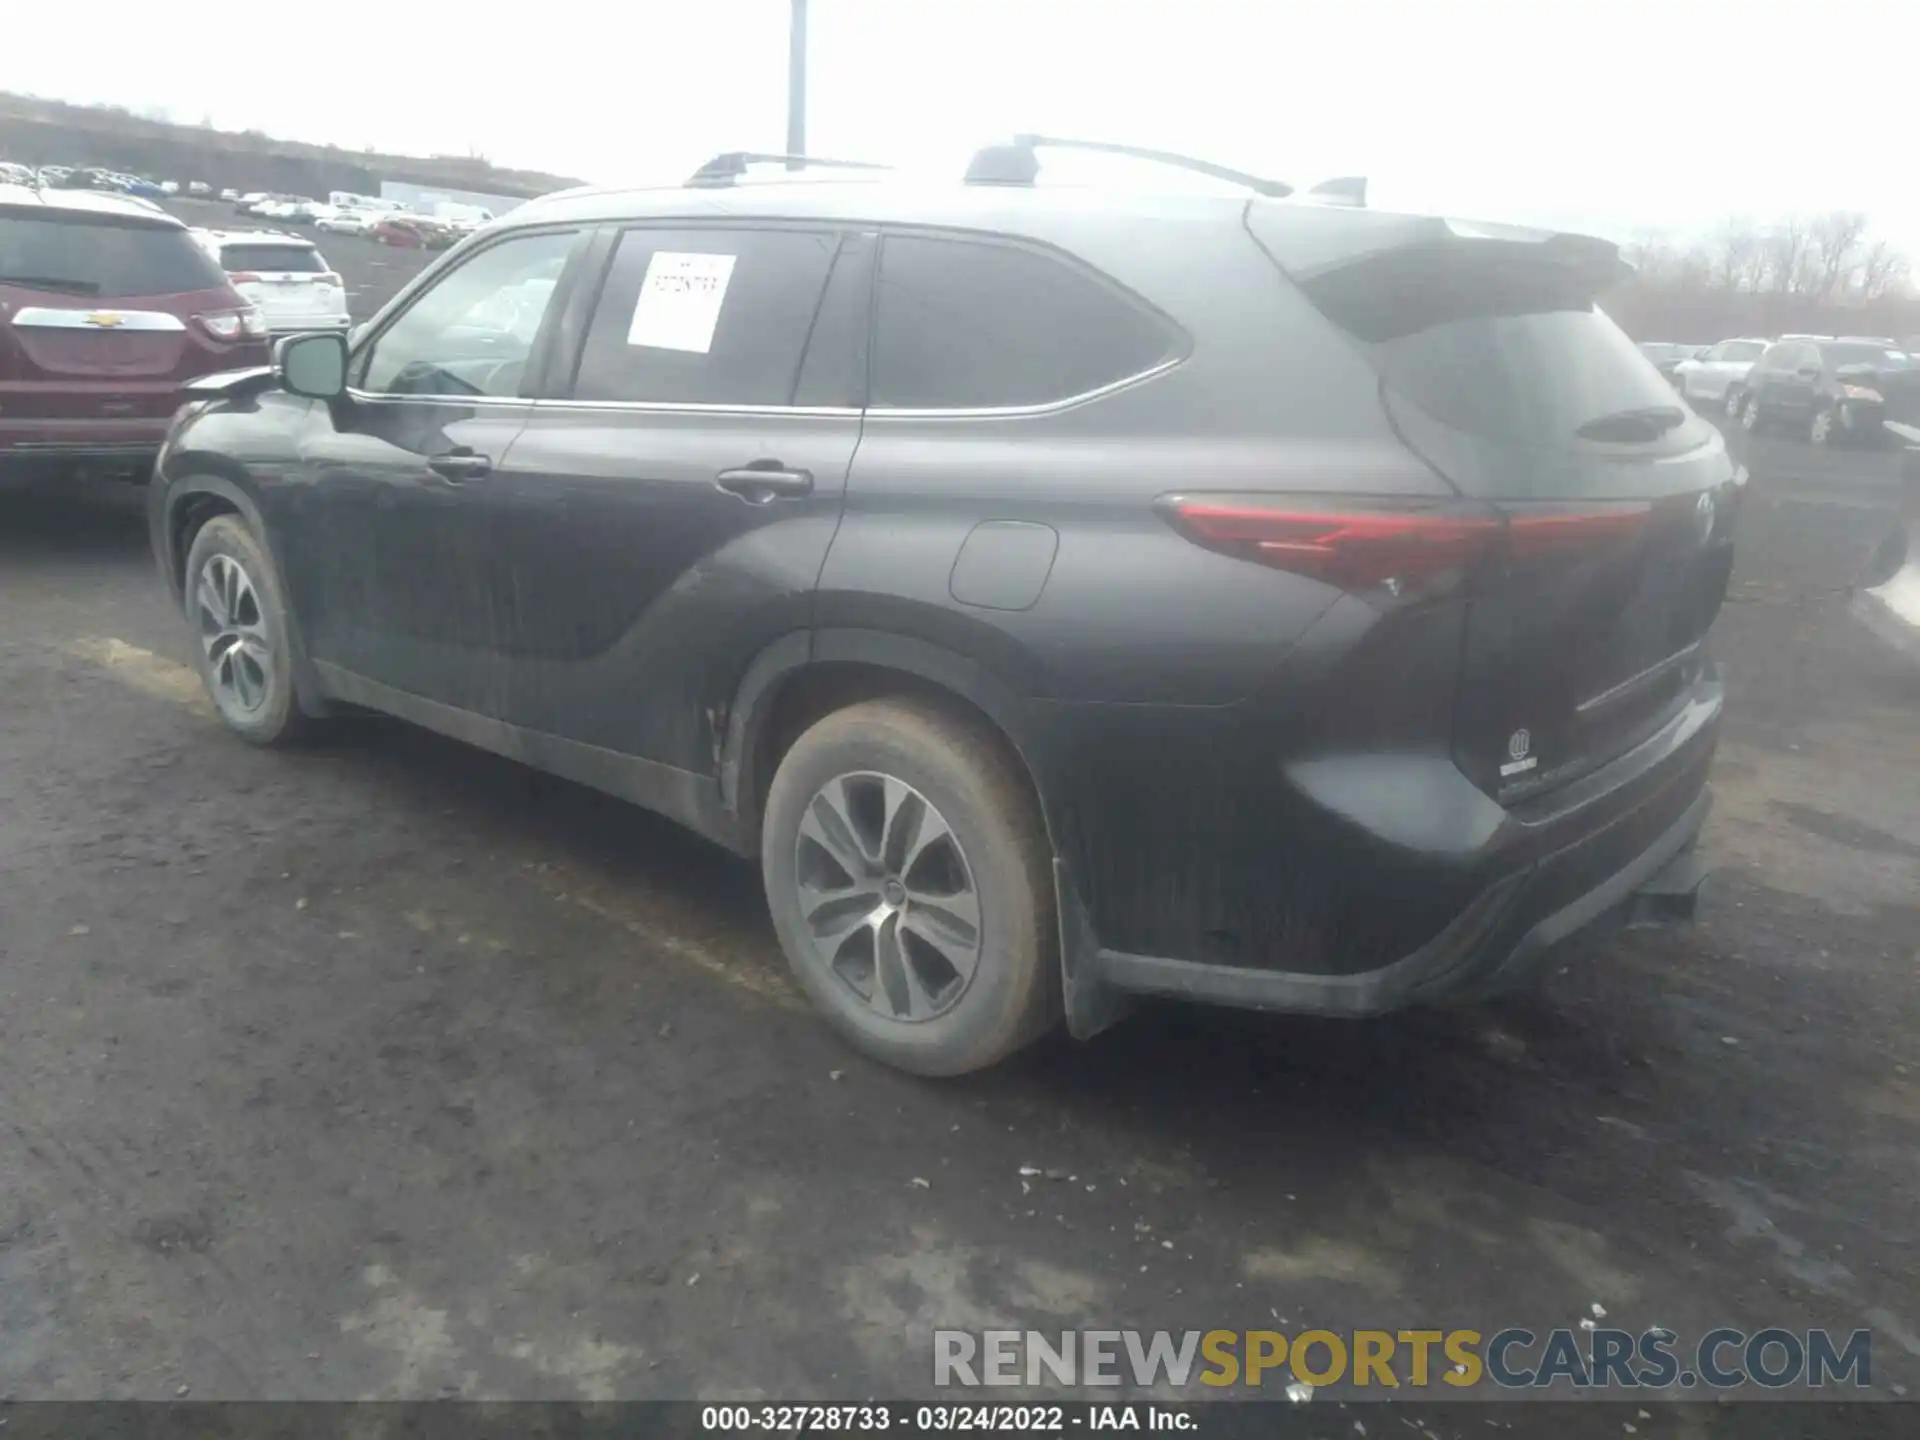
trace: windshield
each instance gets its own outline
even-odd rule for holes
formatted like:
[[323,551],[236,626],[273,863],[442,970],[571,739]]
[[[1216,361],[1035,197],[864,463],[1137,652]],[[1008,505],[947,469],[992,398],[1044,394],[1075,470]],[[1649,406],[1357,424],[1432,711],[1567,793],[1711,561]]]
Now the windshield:
[[1611,319],[1594,306],[1467,318],[1433,326],[1379,345],[1379,366],[1389,386],[1444,423],[1473,434],[1534,443],[1559,443],[1588,433],[1594,422],[1621,415],[1674,409],[1674,390]]
[[227,272],[275,272],[320,273],[325,269],[317,251],[307,246],[244,243],[222,246],[220,263]]
[[184,230],[124,221],[108,216],[27,217],[0,213],[0,283],[65,293],[117,297],[171,294],[221,288],[225,277]]

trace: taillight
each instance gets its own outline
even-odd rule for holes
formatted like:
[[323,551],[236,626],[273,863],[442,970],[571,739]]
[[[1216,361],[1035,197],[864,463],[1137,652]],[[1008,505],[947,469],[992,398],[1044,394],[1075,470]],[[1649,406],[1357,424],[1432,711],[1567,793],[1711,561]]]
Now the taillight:
[[243,338],[263,338],[267,333],[266,321],[257,307],[248,306],[238,310],[201,313],[194,317],[212,337],[223,342],[230,342]]
[[1161,502],[1162,513],[1187,537],[1205,546],[1349,588],[1379,585],[1392,581],[1429,580],[1464,571],[1487,554],[1502,530],[1501,518],[1481,507],[1394,497],[1191,495],[1171,497]]
[[231,283],[237,284],[248,283],[261,283],[264,277],[258,273],[250,272],[230,272],[228,277]]
[[1652,509],[1646,502],[1585,502],[1494,508],[1469,502],[1397,497],[1222,495],[1168,496],[1158,507],[1176,529],[1200,545],[1351,589],[1381,587],[1396,594],[1409,587],[1427,593],[1443,589],[1483,564],[1505,561],[1569,560],[1639,540]]
[[343,280],[339,274],[332,272],[326,272],[311,276],[312,283],[339,287]]

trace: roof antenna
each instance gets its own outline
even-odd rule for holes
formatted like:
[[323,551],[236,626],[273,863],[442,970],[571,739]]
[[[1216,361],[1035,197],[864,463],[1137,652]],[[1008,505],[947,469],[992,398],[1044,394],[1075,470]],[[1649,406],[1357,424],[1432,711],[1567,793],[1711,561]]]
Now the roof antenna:
[[1314,186],[1307,192],[1305,198],[1327,204],[1364,208],[1366,204],[1367,181],[1365,177],[1354,176],[1331,179]]

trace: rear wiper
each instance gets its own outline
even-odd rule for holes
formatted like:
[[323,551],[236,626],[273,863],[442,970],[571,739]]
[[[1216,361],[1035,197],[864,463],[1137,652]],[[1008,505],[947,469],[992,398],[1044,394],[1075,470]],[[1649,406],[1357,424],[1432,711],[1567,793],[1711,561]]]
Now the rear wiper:
[[100,286],[94,282],[54,276],[0,274],[0,284],[13,284],[26,288],[47,290],[78,294],[98,294]]
[[1683,423],[1687,413],[1677,406],[1651,406],[1619,411],[1593,419],[1578,427],[1574,434],[1581,438],[1603,441],[1633,442],[1654,439]]

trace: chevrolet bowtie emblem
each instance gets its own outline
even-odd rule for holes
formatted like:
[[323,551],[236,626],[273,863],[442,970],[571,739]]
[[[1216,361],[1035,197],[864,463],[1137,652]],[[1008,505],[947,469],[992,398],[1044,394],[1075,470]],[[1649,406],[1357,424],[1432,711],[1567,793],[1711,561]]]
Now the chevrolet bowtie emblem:
[[93,312],[86,316],[86,323],[97,327],[108,328],[119,326],[124,319],[121,315],[111,312]]

